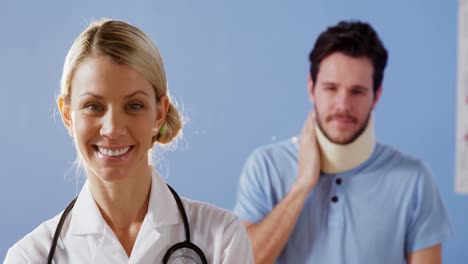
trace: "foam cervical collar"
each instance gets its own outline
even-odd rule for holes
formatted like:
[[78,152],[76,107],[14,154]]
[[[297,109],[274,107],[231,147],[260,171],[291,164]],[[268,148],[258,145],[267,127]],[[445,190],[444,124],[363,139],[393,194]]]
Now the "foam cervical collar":
[[359,137],[349,144],[343,145],[333,143],[324,135],[318,125],[316,125],[316,134],[321,156],[321,171],[330,174],[334,174],[344,172],[355,168],[370,158],[376,144],[374,129],[373,117],[371,116],[364,132]]

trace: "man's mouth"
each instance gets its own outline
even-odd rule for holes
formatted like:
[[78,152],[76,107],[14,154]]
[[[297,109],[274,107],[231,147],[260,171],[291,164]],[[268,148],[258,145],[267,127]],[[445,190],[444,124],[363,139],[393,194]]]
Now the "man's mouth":
[[337,118],[333,118],[332,121],[336,121],[346,123],[354,123],[354,119],[345,117],[335,117]]

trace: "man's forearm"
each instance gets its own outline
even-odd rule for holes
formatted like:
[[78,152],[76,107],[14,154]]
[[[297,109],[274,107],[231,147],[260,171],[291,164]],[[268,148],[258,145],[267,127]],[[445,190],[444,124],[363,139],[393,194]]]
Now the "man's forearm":
[[272,263],[277,259],[287,242],[301,212],[308,195],[310,191],[296,184],[291,189],[288,193],[260,223],[251,223],[245,222],[250,238],[254,253],[255,263],[258,264],[268,264]]
[[442,246],[441,244],[437,244],[437,245],[427,248],[411,253],[407,254],[407,263],[410,264],[441,264],[442,262]]

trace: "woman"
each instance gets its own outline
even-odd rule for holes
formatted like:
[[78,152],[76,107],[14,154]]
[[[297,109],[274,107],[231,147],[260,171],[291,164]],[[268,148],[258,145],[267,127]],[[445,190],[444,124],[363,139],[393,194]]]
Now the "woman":
[[206,263],[254,263],[247,233],[240,220],[228,212],[206,204],[185,199],[179,200],[177,195],[163,180],[153,168],[150,161],[151,152],[155,144],[167,144],[178,135],[182,126],[179,113],[171,103],[167,93],[166,77],[159,51],[152,41],[138,28],[121,21],[104,20],[92,24],[76,39],[67,55],[64,66],[60,94],[57,100],[62,119],[69,133],[74,139],[78,154],[87,176],[87,181],[77,198],[64,212],[47,221],[14,245],[8,252],[5,263],[51,263],[59,263]]

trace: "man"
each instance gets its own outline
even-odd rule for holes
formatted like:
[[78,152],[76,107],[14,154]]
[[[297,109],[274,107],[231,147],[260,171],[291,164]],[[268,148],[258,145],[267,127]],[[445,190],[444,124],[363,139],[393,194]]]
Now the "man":
[[307,263],[330,264],[337,263],[422,264],[441,263],[441,243],[450,237],[452,233],[447,214],[435,185],[427,168],[420,160],[410,157],[376,141],[374,137],[372,112],[382,94],[382,82],[387,60],[387,52],[377,34],[368,23],[353,22],[341,22],[320,34],[309,57],[311,65],[308,83],[308,91],[314,107],[307,119],[299,139],[294,139],[259,148],[248,159],[241,176],[235,213],[243,219],[252,243],[256,263]]

